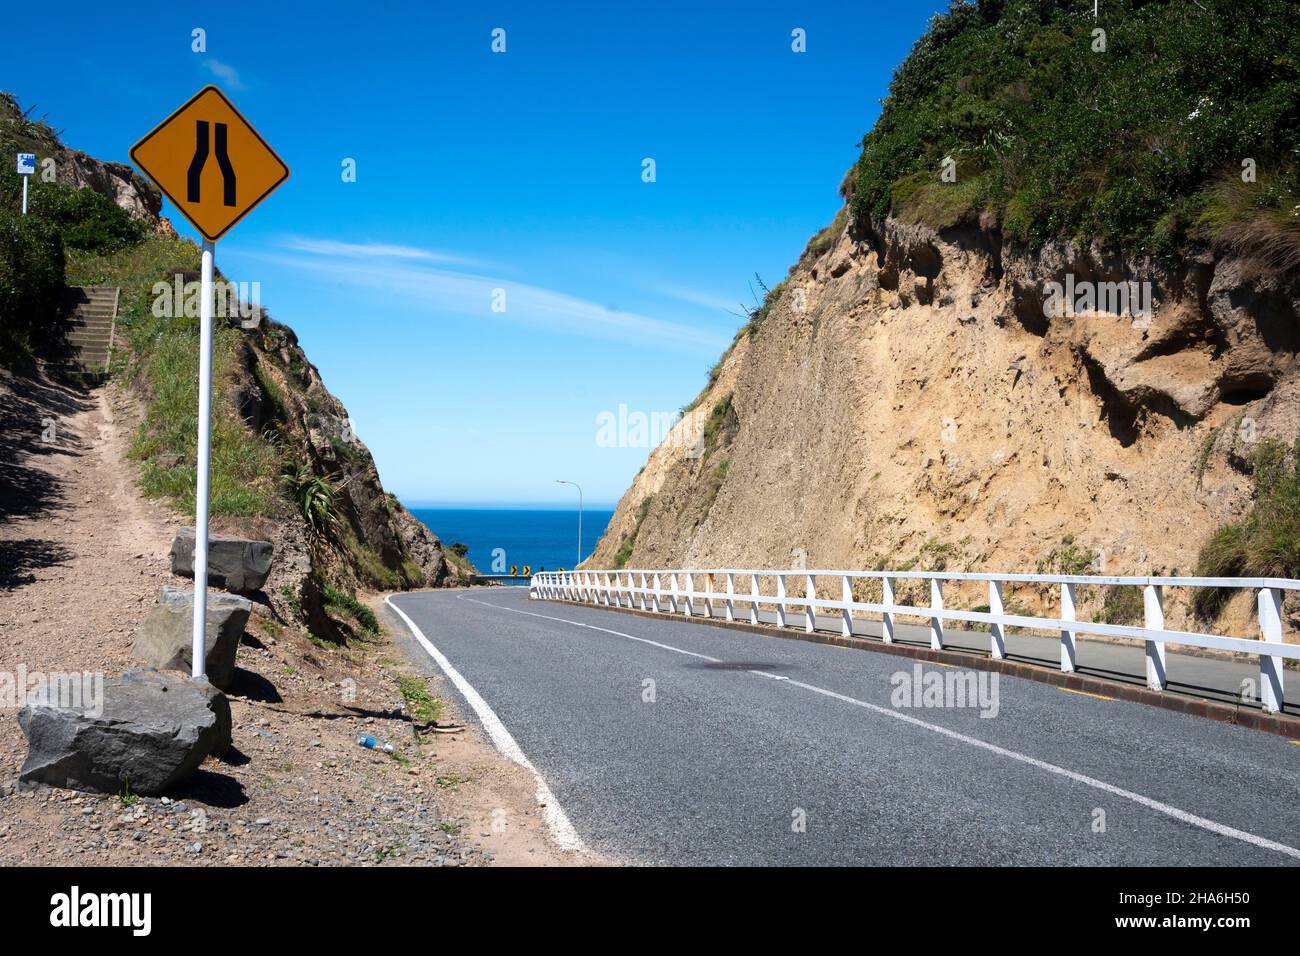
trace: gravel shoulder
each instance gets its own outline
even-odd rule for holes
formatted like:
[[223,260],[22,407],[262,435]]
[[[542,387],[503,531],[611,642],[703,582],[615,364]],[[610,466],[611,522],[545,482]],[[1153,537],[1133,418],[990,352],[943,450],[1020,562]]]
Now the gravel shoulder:
[[[421,673],[390,639],[391,625],[380,638],[347,647],[322,646],[260,604],[249,621],[230,698],[234,723],[234,748],[222,759],[209,758],[187,786],[161,799],[13,787],[27,748],[16,718],[21,699],[0,701],[0,865],[470,865],[578,862],[549,843],[527,773],[496,753],[473,726],[455,734],[416,733],[397,677]],[[130,397],[109,386],[89,391],[5,376],[0,385],[0,673],[12,679],[38,672],[90,670],[112,674],[136,666],[129,653],[134,630],[162,584],[188,584],[171,576],[166,558],[174,529],[185,520],[137,493],[133,466],[125,457],[133,411]],[[395,746],[392,757],[357,745],[361,733]],[[454,709],[444,704],[440,724],[456,723]],[[429,692],[445,696],[434,680]]]

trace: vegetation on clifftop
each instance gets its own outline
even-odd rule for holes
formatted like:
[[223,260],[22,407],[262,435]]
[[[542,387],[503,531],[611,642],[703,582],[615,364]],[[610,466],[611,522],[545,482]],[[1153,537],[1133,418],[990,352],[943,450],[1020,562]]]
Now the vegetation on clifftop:
[[[1292,246],[1300,245],[1300,178],[1300,38],[1292,2],[1259,0],[1245,7],[1225,0],[1107,1],[1096,21],[1086,0],[982,0],[976,3],[955,2],[947,13],[938,15],[895,74],[879,119],[863,140],[861,157],[844,184],[855,217],[911,217],[941,229],[989,210],[1011,237],[1034,245],[1055,237],[1089,240],[1098,235],[1117,249],[1173,253],[1190,237],[1219,238],[1228,221],[1252,224],[1245,238],[1289,237]],[[1254,159],[1258,180],[1245,203],[1222,195],[1223,185],[1240,184],[1243,160]],[[941,182],[941,165],[948,156],[956,162],[957,183]],[[1102,51],[1096,29],[1106,31]]]

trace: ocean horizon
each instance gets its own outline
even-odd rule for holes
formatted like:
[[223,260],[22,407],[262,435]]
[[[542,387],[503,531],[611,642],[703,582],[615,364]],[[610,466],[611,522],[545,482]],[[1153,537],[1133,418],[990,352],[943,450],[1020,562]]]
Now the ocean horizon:
[[[500,505],[488,507],[423,507],[408,504],[408,510],[437,536],[445,548],[458,542],[467,546],[469,559],[481,573],[508,573],[511,567],[530,567],[533,571],[573,569],[578,553],[578,508]],[[583,508],[582,515],[582,557],[588,557],[613,516],[613,508]]]

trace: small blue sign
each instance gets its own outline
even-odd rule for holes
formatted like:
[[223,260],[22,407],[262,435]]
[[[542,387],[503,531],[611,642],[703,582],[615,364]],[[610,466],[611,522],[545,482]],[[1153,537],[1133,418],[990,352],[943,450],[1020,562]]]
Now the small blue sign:
[[20,175],[33,175],[36,171],[36,155],[32,153],[17,153],[17,173]]

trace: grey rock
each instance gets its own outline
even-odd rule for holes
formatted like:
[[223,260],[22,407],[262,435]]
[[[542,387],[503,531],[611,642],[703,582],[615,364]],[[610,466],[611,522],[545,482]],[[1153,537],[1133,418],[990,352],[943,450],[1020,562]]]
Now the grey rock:
[[[208,550],[208,579],[211,586],[241,593],[252,593],[260,590],[265,583],[271,568],[273,552],[272,542],[246,539],[228,535],[210,535]],[[177,531],[171,550],[172,572],[178,576],[194,578],[194,559],[195,533],[193,528],[183,528]]]
[[[194,609],[194,591],[165,585],[160,591],[159,603],[146,614],[137,632],[133,649],[133,655],[149,666],[162,670],[182,670],[188,673],[192,668],[192,624]],[[227,689],[233,678],[237,650],[253,605],[244,597],[209,591],[207,598],[205,644],[205,671],[209,681],[218,688]]]
[[231,717],[227,699],[208,682],[152,670],[134,670],[104,681],[101,700],[67,701],[46,682],[32,691],[17,718],[28,741],[28,753],[18,778],[22,786],[44,785],[105,793],[119,793],[129,785],[131,792],[147,796],[156,795],[186,780],[209,754],[220,754],[230,745]]

